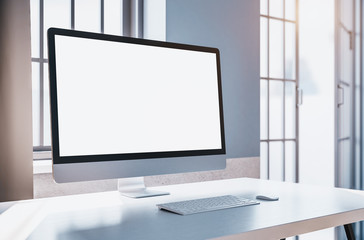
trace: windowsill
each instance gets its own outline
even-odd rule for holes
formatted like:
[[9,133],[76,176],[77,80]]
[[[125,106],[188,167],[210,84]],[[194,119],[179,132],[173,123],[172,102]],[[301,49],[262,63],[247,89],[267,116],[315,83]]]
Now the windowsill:
[[37,161],[38,160],[51,160],[52,158],[51,151],[33,151],[33,160]]
[[52,163],[51,152],[49,151],[37,151],[33,152],[33,174],[37,174],[52,173]]
[[52,173],[52,160],[44,160],[40,161],[33,161],[33,174],[39,174]]

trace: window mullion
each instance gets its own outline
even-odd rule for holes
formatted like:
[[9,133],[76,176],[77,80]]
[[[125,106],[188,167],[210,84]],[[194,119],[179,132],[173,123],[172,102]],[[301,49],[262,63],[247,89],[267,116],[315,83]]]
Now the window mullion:
[[[283,120],[283,139],[287,138],[286,137],[285,128],[286,128],[285,124],[286,126],[285,118],[286,120],[286,81],[283,81]],[[286,53],[285,49],[286,47],[285,36],[286,38],[285,29],[286,25],[285,21],[281,22],[283,23],[283,78],[286,79]],[[282,173],[283,177],[283,181],[287,180],[286,179],[285,177],[286,169],[286,154],[285,150],[286,146],[285,141],[283,141],[283,155],[283,169]],[[283,1],[283,19],[285,19],[285,5],[286,1],[284,0]]]
[[39,110],[40,118],[40,133],[39,131],[40,137],[40,146],[44,146],[44,62],[42,61],[44,58],[44,0],[40,0],[40,39],[39,37],[40,43],[40,58],[39,69],[40,73],[39,86],[40,91],[39,92],[39,96],[40,112]]
[[[270,79],[269,81],[270,75],[270,20],[268,17],[267,21],[267,74],[268,78],[267,85],[267,97],[268,101],[267,110],[267,138],[269,141],[270,137]],[[268,142],[267,145],[267,179],[270,179],[270,142]],[[268,6],[267,13],[269,17],[270,14],[270,0],[267,0],[267,8]]]
[[71,29],[75,29],[75,0],[71,0]]
[[101,1],[100,3],[101,15],[100,13],[101,19],[100,18],[101,23],[100,21],[101,30],[100,28],[102,34],[103,32],[104,34],[104,28],[105,22],[104,20],[105,18],[104,14],[105,16],[104,5],[104,0],[99,0]]

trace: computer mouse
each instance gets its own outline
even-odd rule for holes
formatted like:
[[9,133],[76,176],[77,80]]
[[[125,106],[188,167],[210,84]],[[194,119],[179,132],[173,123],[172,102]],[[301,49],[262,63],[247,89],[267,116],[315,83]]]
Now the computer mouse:
[[279,200],[279,197],[270,195],[258,195],[257,194],[256,199],[270,201],[275,201]]

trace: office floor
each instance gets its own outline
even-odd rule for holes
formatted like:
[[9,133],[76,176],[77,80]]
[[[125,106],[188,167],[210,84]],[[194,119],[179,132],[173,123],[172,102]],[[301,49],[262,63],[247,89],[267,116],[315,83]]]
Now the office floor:
[[[260,170],[259,157],[255,157],[253,158],[242,158],[228,159],[226,169],[222,170],[204,172],[200,172],[177,174],[173,174],[154,176],[145,177],[145,184],[150,187],[155,186],[186,183],[193,182],[197,182],[213,180],[246,177],[255,178],[259,178]],[[49,174],[34,174],[34,198],[52,197],[57,196],[77,194],[97,192],[108,191],[112,191],[117,189],[117,180],[115,179],[110,180],[94,181],[71,183],[58,184],[53,181],[52,174],[48,173]]]

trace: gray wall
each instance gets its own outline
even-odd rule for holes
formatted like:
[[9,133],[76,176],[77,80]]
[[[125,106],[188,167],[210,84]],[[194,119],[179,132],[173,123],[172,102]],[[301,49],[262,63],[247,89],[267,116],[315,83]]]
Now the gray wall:
[[260,103],[259,58],[259,31],[260,27],[259,0],[166,0],[166,23],[167,41],[215,47],[220,48],[221,58],[224,112],[227,152],[227,158],[234,158],[259,156],[260,123],[259,116]]
[[0,3],[0,108],[0,202],[4,201],[33,198],[32,139],[32,95],[30,37],[30,4],[29,0],[1,0]]

